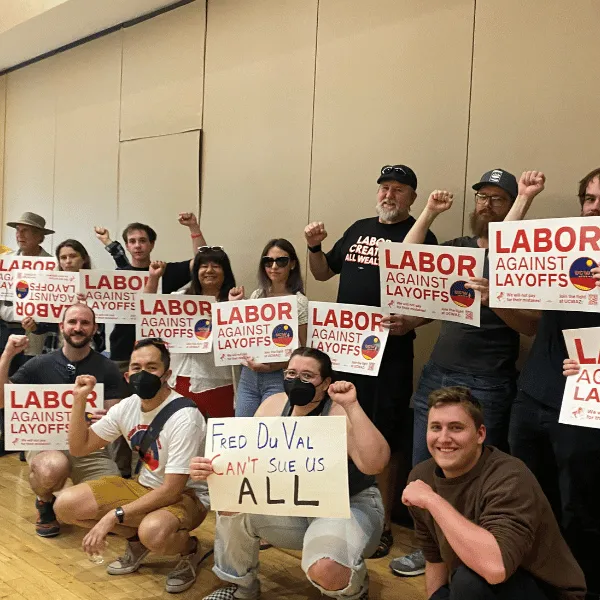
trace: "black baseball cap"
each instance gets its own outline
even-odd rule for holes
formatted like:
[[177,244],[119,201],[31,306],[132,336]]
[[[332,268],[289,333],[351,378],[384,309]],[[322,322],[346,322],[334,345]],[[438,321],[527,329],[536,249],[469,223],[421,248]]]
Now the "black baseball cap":
[[484,173],[480,181],[472,186],[475,191],[487,185],[494,185],[502,189],[508,193],[514,201],[518,194],[518,184],[514,175],[507,171],[500,169],[495,169]]
[[381,172],[377,182],[379,185],[382,181],[389,180],[393,180],[403,184],[409,185],[415,192],[417,188],[417,179],[416,175],[412,169],[405,165],[386,165],[381,168]]

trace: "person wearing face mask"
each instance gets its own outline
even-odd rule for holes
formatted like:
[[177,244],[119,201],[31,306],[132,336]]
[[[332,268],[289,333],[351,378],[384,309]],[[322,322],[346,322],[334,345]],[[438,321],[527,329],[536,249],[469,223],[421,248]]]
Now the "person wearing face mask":
[[[259,599],[258,558],[261,537],[276,547],[302,550],[302,567],[308,579],[322,594],[334,598],[353,600],[366,600],[368,596],[368,576],[365,561],[377,547],[383,529],[384,511],[381,496],[375,482],[375,475],[384,469],[390,457],[390,449],[385,439],[360,406],[354,385],[345,381],[332,382],[333,373],[330,357],[318,349],[302,347],[293,352],[284,375],[284,393],[274,395],[262,402],[255,417],[290,416],[299,417],[337,415],[346,417],[349,486],[351,517],[346,519],[288,517],[238,513],[218,513],[214,547],[215,555],[214,573],[229,585],[206,596],[204,600]],[[204,481],[213,472],[211,459],[199,456],[192,460],[190,473],[193,480]]]
[[[126,553],[108,565],[107,572],[112,575],[124,575],[136,572],[149,552],[165,555],[181,555],[180,561],[167,576],[165,591],[172,593],[182,592],[194,584],[202,557],[199,541],[189,533],[200,525],[207,514],[208,500],[206,485],[189,481],[190,459],[203,451],[207,424],[194,403],[169,387],[170,355],[164,342],[158,338],[147,338],[135,343],[126,377],[134,393],[110,409],[106,415],[88,428],[85,419],[86,398],[94,388],[95,378],[88,376],[78,377],[75,384],[73,406],[69,430],[69,449],[74,456],[85,456],[122,436],[139,457],[136,479],[124,479],[118,476],[105,477],[74,486],[60,495],[55,504],[55,510],[59,520],[90,529],[82,543],[83,550],[89,554],[102,553],[110,531],[127,539]],[[151,434],[152,428],[158,428],[158,434],[148,441],[144,437]],[[168,417],[161,419],[161,427],[156,423],[163,410],[168,411]]]
[[[250,299],[270,298],[295,294],[298,304],[298,320],[299,326],[298,337],[301,347],[306,344],[308,316],[308,300],[304,294],[304,287],[298,257],[292,244],[287,239],[271,239],[262,251],[258,271],[259,288],[252,292]],[[283,370],[287,363],[260,363],[248,358],[242,367],[236,395],[235,415],[243,417],[253,416],[261,403],[272,395],[283,392]],[[228,299],[233,301],[243,299],[244,287],[231,289]]]
[[[197,405],[205,417],[226,417],[234,415],[233,401],[234,395],[232,367],[216,367],[212,352],[203,354],[193,353],[177,353],[172,356],[172,372],[169,384],[182,395],[193,400]],[[235,279],[228,256],[221,246],[200,246],[192,265],[192,280],[190,284],[173,293],[178,294],[212,296],[217,302],[227,300],[230,292],[235,286]],[[159,282],[165,271],[166,266],[165,262],[155,261],[150,264],[149,277],[144,293],[157,293]]]

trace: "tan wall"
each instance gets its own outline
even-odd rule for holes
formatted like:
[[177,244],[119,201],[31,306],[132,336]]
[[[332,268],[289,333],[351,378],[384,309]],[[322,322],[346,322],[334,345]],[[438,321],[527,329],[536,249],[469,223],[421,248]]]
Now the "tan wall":
[[5,31],[11,28],[37,16],[65,2],[67,0],[2,0],[0,12],[0,32]]
[[[3,75],[0,79],[0,212],[2,211],[4,187],[3,183],[4,175],[4,156],[5,134],[5,121],[6,77]],[[2,231],[0,227],[0,244],[2,241]]]

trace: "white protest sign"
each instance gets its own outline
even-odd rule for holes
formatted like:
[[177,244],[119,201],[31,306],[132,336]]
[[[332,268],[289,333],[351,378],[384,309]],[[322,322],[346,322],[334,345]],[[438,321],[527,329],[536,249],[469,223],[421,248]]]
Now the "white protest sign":
[[212,460],[214,473],[207,478],[212,510],[274,515],[339,518],[350,518],[349,500],[346,420],[344,416],[316,416],[312,417],[262,417],[209,419],[205,455]]
[[581,217],[565,219],[549,219],[500,223],[490,223],[489,245],[490,287],[490,307],[525,309],[582,311],[595,312],[599,311],[599,291],[591,274],[591,269],[597,267],[600,260],[600,217]]
[[31,317],[37,322],[57,323],[61,321],[64,310],[78,301],[77,296],[79,285],[79,277],[77,273],[61,271],[21,271],[15,273],[14,295],[13,300],[15,304],[15,319],[20,320],[26,317]]
[[212,350],[212,319],[211,314],[214,298],[209,296],[198,296],[179,294],[172,295],[164,294],[138,294],[137,299],[137,312],[136,335],[137,339],[156,337],[160,338],[166,342],[171,353],[206,353]]
[[[4,388],[5,392],[5,446],[7,450],[68,450],[68,429],[73,399],[73,384],[44,385],[6,384]],[[97,384],[88,398],[86,419],[89,419],[89,411],[98,408],[103,408],[104,392],[104,384]]]
[[272,298],[217,303],[213,304],[213,341],[215,361],[216,366],[241,364],[248,356],[259,362],[267,363],[287,361],[294,349],[298,347],[298,309],[296,296],[283,296]]
[[58,265],[57,260],[53,257],[31,257],[16,255],[0,256],[0,300],[11,300],[14,292],[14,273],[18,271],[32,270],[35,271],[53,271],[58,269]]
[[328,354],[331,359],[334,370],[338,371],[375,376],[378,374],[389,331],[380,324],[383,316],[381,309],[368,306],[319,302],[309,302],[309,316],[307,344]]
[[479,278],[483,276],[485,253],[484,249],[459,247],[383,242],[379,244],[380,262],[381,304],[385,312],[458,322],[476,326],[480,326],[481,293],[465,287],[470,278]]
[[148,273],[125,270],[80,270],[80,292],[85,294],[87,304],[96,312],[96,322],[104,323],[131,324],[136,324],[136,295],[142,292],[148,279]]
[[578,374],[567,377],[559,418],[560,423],[586,427],[600,428],[600,327],[582,329],[564,330],[563,333],[569,358],[576,359],[580,364],[581,368]]

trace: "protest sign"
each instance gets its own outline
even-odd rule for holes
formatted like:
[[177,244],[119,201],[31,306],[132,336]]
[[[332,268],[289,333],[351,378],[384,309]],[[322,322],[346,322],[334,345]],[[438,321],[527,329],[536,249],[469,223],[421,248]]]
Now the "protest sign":
[[214,473],[207,478],[212,510],[218,510],[271,515],[340,518],[350,518],[346,430],[346,418],[342,416],[321,416],[317,417],[264,417],[209,419],[205,456],[212,459]]
[[581,217],[565,219],[549,219],[500,223],[490,223],[489,245],[490,287],[490,307],[525,309],[582,311],[595,312],[599,311],[599,292],[591,273],[600,260],[600,217]]
[[217,303],[213,305],[214,316],[213,321],[213,343],[216,366],[233,365],[240,364],[248,357],[262,363],[283,362],[288,360],[293,350],[298,347],[298,312],[296,296],[283,296],[272,298]]
[[333,370],[374,376],[378,374],[389,331],[380,324],[383,316],[381,309],[368,306],[318,302],[309,302],[309,316],[307,344],[328,354],[332,361]]
[[178,294],[172,295],[164,294],[138,294],[137,299],[137,312],[136,335],[137,339],[156,337],[160,338],[166,342],[171,353],[206,353],[212,350],[212,320],[211,313],[214,297]]
[[383,242],[379,245],[380,259],[381,304],[385,312],[458,322],[476,326],[480,326],[480,315],[481,297],[480,292],[465,287],[471,278],[479,278],[483,276],[485,253],[484,249],[474,248]]
[[600,327],[593,328],[564,330],[563,333],[569,358],[577,360],[581,367],[579,374],[567,377],[559,419],[560,423],[586,427],[600,428]]
[[77,295],[79,284],[79,277],[77,273],[61,271],[20,271],[15,273],[14,279],[15,283],[13,296],[15,317],[18,321],[26,317],[31,317],[37,322],[57,323],[62,321],[62,316],[65,309],[78,302]]
[[[68,450],[68,428],[73,399],[73,384],[44,385],[6,384],[4,388],[5,392],[5,446],[7,450]],[[104,384],[97,384],[88,397],[86,418],[89,418],[89,411],[103,407],[104,393]]]
[[19,271],[31,270],[34,271],[53,271],[58,269],[58,265],[57,260],[53,257],[31,257],[16,255],[9,255],[5,256],[0,256],[0,301],[12,300],[14,289],[14,274]]
[[85,294],[86,302],[96,312],[96,322],[104,323],[131,324],[136,324],[136,295],[143,292],[144,287],[148,279],[148,273],[124,270],[115,271],[105,270],[80,270],[80,292]]

